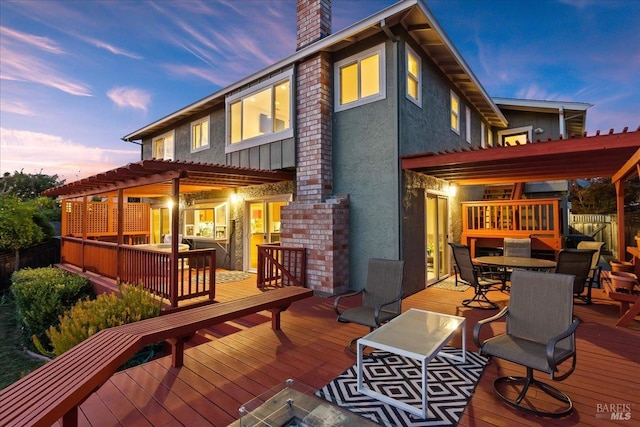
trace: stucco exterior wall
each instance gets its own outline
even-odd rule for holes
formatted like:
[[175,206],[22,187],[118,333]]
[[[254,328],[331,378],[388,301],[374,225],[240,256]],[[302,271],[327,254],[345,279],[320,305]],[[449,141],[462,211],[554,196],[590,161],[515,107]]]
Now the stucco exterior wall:
[[[412,154],[466,147],[471,146],[466,140],[466,119],[465,106],[469,106],[471,110],[471,145],[479,146],[481,142],[481,126],[482,118],[478,111],[455,89],[450,81],[430,58],[426,56],[418,46],[410,45],[414,52],[422,57],[422,107],[418,106],[406,97],[406,41],[402,40],[399,44],[399,90],[400,132],[400,155]],[[450,92],[451,88],[458,95],[460,102],[460,134],[451,129],[450,112]]]
[[[350,206],[350,289],[359,289],[364,286],[369,258],[399,259],[399,172],[397,130],[397,109],[396,70],[397,56],[395,44],[385,40],[386,72],[386,98],[378,101],[339,112],[334,112],[333,131],[333,158],[334,194],[349,194]],[[334,61],[347,57],[356,52],[380,43],[383,39],[378,39],[365,46],[360,46],[354,51],[342,52],[340,57],[334,57]]]

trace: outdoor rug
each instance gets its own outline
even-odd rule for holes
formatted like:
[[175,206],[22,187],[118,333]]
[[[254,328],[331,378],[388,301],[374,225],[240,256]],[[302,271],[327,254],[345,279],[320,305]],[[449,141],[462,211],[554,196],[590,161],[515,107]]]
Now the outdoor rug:
[[458,286],[455,285],[455,277],[449,277],[431,286],[429,286],[438,289],[442,289],[455,291],[462,292],[466,291],[470,286],[459,280],[458,282]]
[[245,280],[251,277],[252,275],[248,273],[241,271],[229,270],[231,271],[216,271],[216,284],[235,282]]
[[[357,392],[357,369],[355,365],[318,391],[316,395],[381,425],[414,427],[433,426],[456,426],[459,421],[483,371],[489,359],[474,352],[466,351],[466,364],[449,359],[436,356],[428,365],[428,412],[426,420]],[[364,379],[370,388],[417,407],[421,406],[421,369],[419,361],[383,352],[373,352],[374,357],[364,357]],[[461,356],[463,350],[445,346],[444,352]]]

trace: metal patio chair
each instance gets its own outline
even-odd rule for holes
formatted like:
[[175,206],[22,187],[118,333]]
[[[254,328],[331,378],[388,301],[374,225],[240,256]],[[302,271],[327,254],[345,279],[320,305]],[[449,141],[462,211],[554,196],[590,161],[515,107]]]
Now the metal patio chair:
[[598,266],[602,249],[605,243],[597,241],[582,241],[577,244],[577,249],[584,250],[595,250],[592,259],[591,267],[588,279],[591,283],[591,289],[594,285],[598,288],[602,287],[600,278],[602,270],[602,267]]
[[[573,290],[572,292],[575,297],[587,304],[592,304],[591,297],[591,293],[592,283],[589,279],[593,256],[596,251],[589,249],[564,249],[559,252],[556,266],[555,273],[569,274],[575,276]],[[584,293],[586,287],[586,293]]]
[[[355,323],[368,326],[371,331],[377,328],[386,322],[401,314],[401,305],[403,294],[403,284],[404,264],[403,260],[372,259],[369,260],[366,284],[362,290],[338,296],[334,302],[334,310],[338,316],[336,321],[346,323]],[[355,296],[362,294],[362,304],[356,307],[340,310],[339,304],[343,299]],[[355,353],[355,343],[359,337],[350,341],[348,347],[351,352]]]
[[487,293],[491,287],[502,284],[501,280],[495,280],[484,277],[479,266],[474,265],[471,257],[469,248],[464,245],[450,242],[449,244],[452,249],[453,254],[458,273],[461,281],[465,282],[474,288],[474,295],[472,298],[463,300],[462,303],[465,306],[469,306],[484,309],[495,309],[499,307],[487,298]]
[[[512,376],[500,377],[494,381],[494,390],[498,397],[510,406],[536,415],[552,417],[560,417],[572,413],[573,405],[571,400],[565,393],[550,385],[534,379],[534,370],[550,374],[550,379],[561,381],[568,377],[575,369],[576,360],[575,332],[580,321],[573,318],[573,302],[572,293],[574,277],[570,275],[520,270],[515,270],[512,275],[510,299],[509,305],[495,316],[478,322],[474,329],[474,340],[481,353],[497,357],[526,367],[526,376]],[[506,333],[494,336],[480,343],[480,332],[483,326],[499,319],[506,315]],[[571,366],[565,373],[559,374],[558,364],[572,358]],[[548,398],[538,398],[539,392],[543,392],[554,400],[551,405]],[[532,389],[533,393],[526,395]]]

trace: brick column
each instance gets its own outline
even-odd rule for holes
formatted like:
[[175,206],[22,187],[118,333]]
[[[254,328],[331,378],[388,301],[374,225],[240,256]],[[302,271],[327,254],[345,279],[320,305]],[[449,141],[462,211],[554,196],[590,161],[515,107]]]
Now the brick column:
[[[282,234],[281,241],[283,246],[303,247],[307,248],[307,286],[322,294],[336,294],[349,288],[349,196],[333,196],[332,111],[332,86],[331,59],[329,54],[320,52],[299,64],[297,70],[296,105],[297,113],[296,154],[296,197],[294,202],[282,208],[281,213]],[[298,20],[298,32],[297,45],[299,49],[330,34],[331,14],[330,0],[298,0],[297,6]]]
[[296,9],[297,15],[297,48],[298,50],[324,37],[328,36],[331,32],[331,0],[298,0]]

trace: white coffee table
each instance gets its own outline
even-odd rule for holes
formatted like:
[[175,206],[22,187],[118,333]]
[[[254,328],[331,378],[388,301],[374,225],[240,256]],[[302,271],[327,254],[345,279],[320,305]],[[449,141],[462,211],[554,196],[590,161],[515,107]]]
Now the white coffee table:
[[[359,392],[425,419],[427,415],[427,366],[436,354],[462,363],[466,363],[466,332],[464,326],[465,318],[456,316],[415,309],[410,309],[357,341],[357,387]],[[363,350],[366,346],[421,361],[422,385],[422,407],[418,408],[368,388],[363,383]],[[460,328],[462,332],[462,357],[455,356],[440,352]]]

